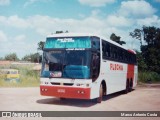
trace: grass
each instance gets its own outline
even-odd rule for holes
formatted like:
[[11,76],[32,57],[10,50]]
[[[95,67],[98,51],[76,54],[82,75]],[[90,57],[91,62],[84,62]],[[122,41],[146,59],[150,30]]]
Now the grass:
[[32,68],[35,66],[33,65],[9,65],[5,66],[0,66],[0,69],[4,69],[8,68],[7,69],[9,68],[14,69],[18,69],[20,73],[20,82],[14,83],[16,82],[10,82],[5,80],[5,76],[4,75],[0,75],[0,87],[34,87],[39,86],[40,82],[40,73],[38,71],[34,71]]
[[139,71],[138,76],[138,78],[139,82],[146,83],[160,83],[160,74],[156,73],[157,72],[147,71]]

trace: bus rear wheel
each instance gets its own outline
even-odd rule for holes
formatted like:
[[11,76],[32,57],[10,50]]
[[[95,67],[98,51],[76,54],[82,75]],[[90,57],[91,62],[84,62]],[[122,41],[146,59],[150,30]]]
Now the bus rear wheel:
[[125,93],[126,95],[129,91],[130,87],[129,80],[127,80],[126,85]]
[[133,80],[131,79],[129,83],[129,91],[130,93],[133,89]]
[[99,96],[100,97],[96,98],[96,102],[99,103],[103,102],[102,101],[103,95],[103,85],[101,83],[99,91]]

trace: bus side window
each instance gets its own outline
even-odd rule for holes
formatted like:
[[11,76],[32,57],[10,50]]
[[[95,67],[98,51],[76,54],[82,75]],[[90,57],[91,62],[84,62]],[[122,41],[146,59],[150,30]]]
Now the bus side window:
[[105,48],[106,44],[105,46],[105,42],[106,41],[102,40],[102,55],[104,60],[106,57],[106,46]]
[[119,52],[118,55],[119,61],[122,61],[123,57],[123,54],[121,49],[119,49],[118,52]]
[[113,48],[114,47],[110,46],[110,55],[112,59],[114,57]]
[[122,54],[122,59],[125,63],[125,51],[123,49]]
[[102,43],[102,47],[103,55],[103,59],[107,59],[105,58],[110,57],[110,44],[103,40]]
[[110,46],[108,42],[106,45],[106,56],[109,57],[110,57]]
[[114,57],[116,61],[118,57],[117,55],[118,55],[117,51],[118,53],[117,48],[118,47],[114,47]]
[[114,61],[115,60],[117,56],[116,55],[116,48],[112,45],[110,48],[111,53],[111,57]]
[[125,63],[128,63],[127,58],[127,52],[124,51],[124,59]]

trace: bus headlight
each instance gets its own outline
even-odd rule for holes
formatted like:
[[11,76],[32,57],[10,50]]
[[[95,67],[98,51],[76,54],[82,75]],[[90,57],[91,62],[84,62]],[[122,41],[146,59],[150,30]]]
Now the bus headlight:
[[86,87],[89,87],[90,85],[91,84],[86,84]]
[[78,94],[84,94],[86,92],[82,91],[77,91]]

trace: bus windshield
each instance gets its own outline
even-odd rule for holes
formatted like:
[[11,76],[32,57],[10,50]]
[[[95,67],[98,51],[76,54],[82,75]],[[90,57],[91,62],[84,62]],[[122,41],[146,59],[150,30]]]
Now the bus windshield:
[[53,51],[48,51],[44,52],[44,58],[42,68],[42,77],[53,77],[70,78],[81,78],[81,79],[85,78],[89,78],[90,76],[90,51],[88,50],[51,50]]

